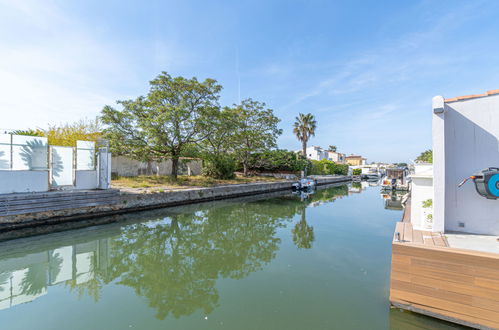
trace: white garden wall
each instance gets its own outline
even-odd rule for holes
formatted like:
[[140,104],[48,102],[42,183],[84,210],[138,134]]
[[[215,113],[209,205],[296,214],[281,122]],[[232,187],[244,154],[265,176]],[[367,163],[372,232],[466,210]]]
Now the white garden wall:
[[49,190],[48,171],[31,171],[27,170],[9,171],[4,171],[0,170],[0,194],[14,193],[19,192],[41,192]]
[[499,94],[485,96],[447,102],[440,96],[433,98],[433,139],[434,161],[434,218],[436,230],[457,231],[484,234],[499,235],[499,200],[489,200],[477,194],[472,180],[460,188],[456,187],[463,179],[482,169],[489,167],[499,167]]

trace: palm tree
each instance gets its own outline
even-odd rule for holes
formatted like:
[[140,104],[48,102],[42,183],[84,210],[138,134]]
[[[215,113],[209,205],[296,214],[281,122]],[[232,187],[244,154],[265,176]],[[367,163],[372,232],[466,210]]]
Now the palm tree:
[[315,131],[317,123],[314,117],[311,113],[305,114],[300,113],[296,118],[293,131],[297,138],[302,142],[302,146],[303,156],[306,157],[306,150],[308,141],[310,137],[315,135]]

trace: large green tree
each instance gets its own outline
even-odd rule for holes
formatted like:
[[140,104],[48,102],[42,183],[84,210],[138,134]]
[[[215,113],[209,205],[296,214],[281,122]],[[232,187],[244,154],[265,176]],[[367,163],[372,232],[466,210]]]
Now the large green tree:
[[274,114],[272,109],[266,108],[265,103],[254,101],[250,98],[242,101],[241,105],[236,105],[233,111],[235,112],[236,128],[233,143],[234,153],[237,158],[243,167],[243,171],[245,176],[247,175],[252,154],[256,152],[262,152],[276,147],[276,143],[277,137],[283,132],[277,126],[280,121]]
[[236,163],[234,157],[234,137],[237,129],[236,112],[231,108],[225,107],[223,110],[213,115],[210,124],[212,129],[212,134],[208,135],[205,139],[198,144],[198,148],[201,152],[201,156],[204,160],[203,171],[205,175],[219,179],[231,179],[235,176],[234,172],[236,168]]
[[311,136],[314,136],[317,125],[315,118],[311,113],[305,114],[300,113],[296,118],[294,125],[293,131],[298,139],[302,144],[302,153],[306,158],[306,152],[307,144]]
[[209,124],[212,117],[219,111],[218,98],[222,87],[214,79],[207,79],[201,82],[195,78],[173,77],[164,71],[150,82],[150,90],[146,97],[141,96],[134,100],[117,101],[123,109],[119,110],[107,105],[102,111],[102,122],[108,126],[104,134],[109,140],[112,151],[137,159],[149,161],[168,157],[172,159],[172,175],[175,180],[177,176],[179,158],[195,144],[209,136],[213,131],[213,126]]

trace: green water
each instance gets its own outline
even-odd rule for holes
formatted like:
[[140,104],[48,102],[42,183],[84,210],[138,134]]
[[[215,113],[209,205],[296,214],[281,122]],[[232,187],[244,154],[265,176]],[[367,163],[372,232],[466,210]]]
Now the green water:
[[452,325],[414,314],[390,309],[388,300],[391,242],[395,223],[402,216],[396,202],[387,203],[380,197],[379,187],[366,187],[356,184],[325,188],[305,199],[287,192],[261,196],[143,212],[114,217],[115,223],[9,241],[0,243],[0,329],[391,329],[452,329]]

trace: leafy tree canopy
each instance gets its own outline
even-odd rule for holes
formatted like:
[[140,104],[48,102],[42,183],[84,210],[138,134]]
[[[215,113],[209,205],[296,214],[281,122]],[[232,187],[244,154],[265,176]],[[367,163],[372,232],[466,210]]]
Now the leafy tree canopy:
[[236,105],[233,111],[235,112],[236,128],[234,136],[234,142],[233,146],[236,157],[243,166],[244,174],[247,176],[252,153],[265,151],[277,147],[276,141],[278,136],[282,134],[282,130],[277,127],[280,119],[275,116],[272,109],[266,108],[265,103],[254,101],[250,98],[242,101],[241,105]]
[[194,144],[198,143],[212,134],[213,130],[211,120],[219,110],[218,100],[222,86],[212,79],[207,79],[200,83],[196,78],[173,77],[164,71],[150,82],[150,89],[147,96],[141,96],[133,100],[117,101],[123,109],[119,110],[107,105],[102,111],[102,121],[108,126],[104,132],[110,143],[111,150],[119,154],[126,155],[139,160],[153,160],[171,157],[172,161],[172,177],[177,178],[179,157]]
[[429,163],[433,163],[433,153],[431,149],[430,149],[421,153],[416,159],[417,162]]

